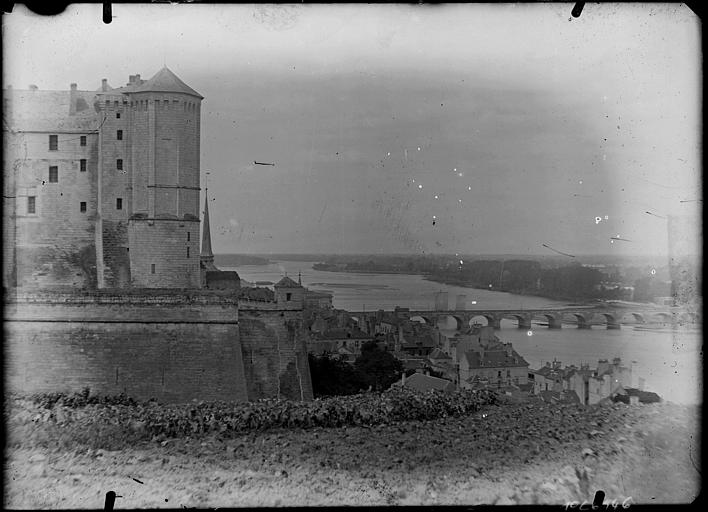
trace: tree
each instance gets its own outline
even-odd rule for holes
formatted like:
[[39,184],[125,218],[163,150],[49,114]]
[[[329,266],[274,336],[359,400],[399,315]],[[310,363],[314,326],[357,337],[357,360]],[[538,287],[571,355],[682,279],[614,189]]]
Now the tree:
[[309,354],[309,364],[314,397],[318,397],[340,395],[347,395],[359,393],[363,389],[367,388],[369,384],[365,382],[360,373],[349,364],[327,354],[316,356]]
[[388,388],[399,379],[403,369],[403,364],[389,352],[379,349],[375,342],[367,342],[362,347],[361,354],[355,362],[355,368],[363,378],[365,383],[376,391],[382,391]]

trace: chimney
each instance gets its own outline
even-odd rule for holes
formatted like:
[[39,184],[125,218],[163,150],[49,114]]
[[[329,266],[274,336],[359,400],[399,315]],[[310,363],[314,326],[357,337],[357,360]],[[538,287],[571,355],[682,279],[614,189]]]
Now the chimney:
[[135,75],[129,75],[129,81],[127,85],[132,85],[135,81]]
[[140,85],[142,82],[140,76],[140,74],[136,74],[134,77],[136,85]]
[[103,92],[107,91],[107,79],[105,78],[102,79],[101,89]]
[[75,115],[76,113],[77,101],[77,84],[75,83],[71,83],[70,86],[70,110],[69,115]]

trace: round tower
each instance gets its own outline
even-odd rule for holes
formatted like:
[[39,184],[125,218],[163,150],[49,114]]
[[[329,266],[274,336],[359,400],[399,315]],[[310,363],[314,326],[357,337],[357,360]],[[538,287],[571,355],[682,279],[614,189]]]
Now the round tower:
[[135,80],[125,91],[129,96],[128,144],[131,148],[132,190],[131,213],[128,224],[131,283],[133,287],[158,288],[197,288],[201,287],[199,239],[200,151],[200,105],[203,97],[180,80],[172,71],[165,67],[147,81]]

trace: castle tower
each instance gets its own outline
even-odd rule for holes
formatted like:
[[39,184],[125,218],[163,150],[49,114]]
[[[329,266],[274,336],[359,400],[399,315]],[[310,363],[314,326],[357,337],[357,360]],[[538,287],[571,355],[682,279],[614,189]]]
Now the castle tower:
[[302,310],[304,303],[304,288],[290,278],[285,276],[274,285],[276,303],[284,309]]
[[150,79],[144,82],[136,75],[123,92],[129,96],[127,132],[127,158],[130,162],[130,214],[127,225],[131,286],[141,288],[197,288],[201,287],[199,250],[200,132],[200,105],[203,97],[184,83],[166,66]]

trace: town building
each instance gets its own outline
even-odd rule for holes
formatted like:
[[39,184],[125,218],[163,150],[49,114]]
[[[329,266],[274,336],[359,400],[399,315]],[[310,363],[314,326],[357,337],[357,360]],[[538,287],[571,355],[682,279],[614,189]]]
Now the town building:
[[625,366],[618,356],[610,362],[606,359],[599,359],[597,368],[591,369],[588,364],[583,364],[579,367],[572,365],[563,368],[561,362],[554,359],[552,363],[548,362],[540,369],[531,371],[534,384],[534,393],[549,400],[558,399],[565,393],[572,397],[577,395],[577,401],[584,405],[592,405],[611,398],[618,394],[626,394],[626,389],[643,388],[643,379],[639,379],[631,366]]

